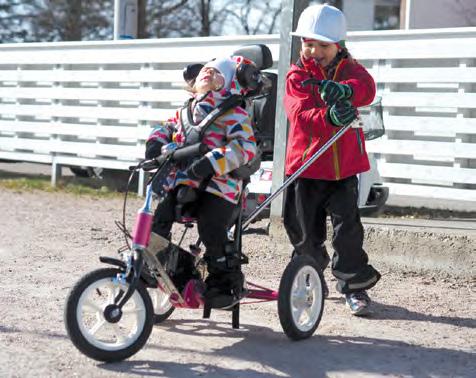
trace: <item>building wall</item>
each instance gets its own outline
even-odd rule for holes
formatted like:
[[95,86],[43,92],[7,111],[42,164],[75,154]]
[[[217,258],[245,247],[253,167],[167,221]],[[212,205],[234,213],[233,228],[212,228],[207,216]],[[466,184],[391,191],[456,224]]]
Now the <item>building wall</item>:
[[[409,25],[410,29],[461,27],[476,26],[476,0],[406,0],[407,5],[410,7],[410,20]],[[346,16],[349,31],[374,30],[375,5],[383,5],[391,2],[387,0],[343,0],[342,8]],[[401,20],[404,26],[406,21]],[[406,1],[402,1],[403,6]],[[405,15],[404,11],[401,15]]]
[[410,29],[433,28],[458,27],[476,26],[476,2],[473,0],[411,0],[410,5]]
[[373,30],[374,18],[374,6],[375,0],[367,0],[351,1],[347,0],[343,2],[343,11],[346,15],[348,30],[352,31],[356,31]]

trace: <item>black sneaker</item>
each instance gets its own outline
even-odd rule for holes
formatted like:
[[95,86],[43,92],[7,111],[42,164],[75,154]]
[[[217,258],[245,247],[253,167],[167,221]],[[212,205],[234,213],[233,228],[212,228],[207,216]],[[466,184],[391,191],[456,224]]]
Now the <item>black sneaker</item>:
[[323,294],[324,298],[328,298],[329,294],[329,289],[325,279],[322,280],[323,290]]
[[350,309],[352,314],[356,316],[365,316],[370,314],[370,305],[371,301],[366,291],[361,291],[352,293],[345,295],[346,302]]
[[205,281],[206,288],[203,296],[206,302],[211,308],[228,309],[232,307],[242,299],[248,293],[244,285],[244,277],[241,271],[236,271],[234,272],[212,273],[208,275]]

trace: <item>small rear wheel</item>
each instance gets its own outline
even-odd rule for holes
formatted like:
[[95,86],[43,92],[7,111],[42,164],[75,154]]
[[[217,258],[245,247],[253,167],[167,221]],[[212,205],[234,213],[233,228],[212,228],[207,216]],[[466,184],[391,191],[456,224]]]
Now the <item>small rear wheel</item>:
[[130,298],[122,308],[122,313],[117,316],[118,311],[114,307],[115,299],[124,295],[130,285],[126,282],[121,282],[118,277],[122,270],[115,268],[102,268],[94,271],[86,275],[75,284],[67,298],[64,317],[67,332],[74,345],[84,354],[93,359],[107,362],[118,361],[128,358],[140,350],[148,339],[153,327],[153,318],[154,312],[151,299],[143,283],[139,281],[136,289]]
[[159,288],[149,288],[148,291],[152,301],[154,310],[154,324],[159,324],[168,319],[173,312],[174,312],[175,308],[172,304],[169,299],[170,295],[169,295]]
[[280,281],[278,301],[278,311],[280,322],[285,333],[291,340],[299,340],[309,338],[314,333],[320,322],[324,307],[324,287],[322,274],[314,259],[309,256],[301,255],[296,255],[290,262],[286,268]]

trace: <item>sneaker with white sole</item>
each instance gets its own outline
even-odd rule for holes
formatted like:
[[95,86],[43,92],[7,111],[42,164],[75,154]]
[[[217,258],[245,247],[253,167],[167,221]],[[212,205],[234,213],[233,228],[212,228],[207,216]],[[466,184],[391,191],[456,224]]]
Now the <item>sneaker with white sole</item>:
[[345,295],[346,302],[350,309],[352,314],[356,316],[365,316],[370,314],[370,305],[371,301],[366,291],[358,291],[360,292],[355,292]]

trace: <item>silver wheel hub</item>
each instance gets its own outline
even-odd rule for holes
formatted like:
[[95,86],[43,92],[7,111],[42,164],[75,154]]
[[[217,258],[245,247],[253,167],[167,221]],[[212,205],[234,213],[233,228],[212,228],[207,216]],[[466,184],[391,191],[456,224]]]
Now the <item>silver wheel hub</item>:
[[301,331],[305,332],[311,329],[317,321],[322,310],[322,283],[318,273],[316,271],[312,266],[306,265],[299,270],[295,277],[293,282],[290,300],[291,310],[293,321],[296,327]]

